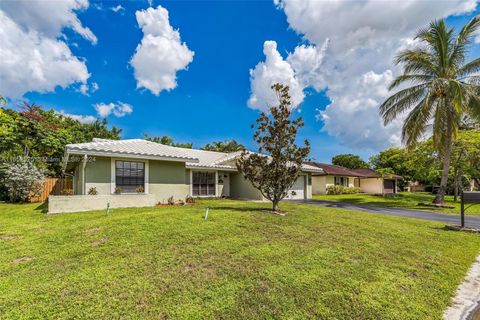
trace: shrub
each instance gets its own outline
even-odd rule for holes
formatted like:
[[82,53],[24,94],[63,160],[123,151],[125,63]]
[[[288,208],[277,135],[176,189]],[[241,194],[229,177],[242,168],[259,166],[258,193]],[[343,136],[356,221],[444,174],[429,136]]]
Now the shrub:
[[326,192],[328,195],[347,194],[353,194],[358,193],[360,192],[360,188],[356,187],[350,187],[338,185],[330,185],[326,187]]
[[90,189],[89,187],[88,195],[97,195],[98,193],[97,189],[95,188],[97,187],[91,187]]
[[63,189],[61,192],[62,195],[74,195],[74,190],[72,189]]
[[173,205],[175,204],[174,197],[172,196],[170,196],[167,201],[167,202],[169,205]]
[[190,204],[196,203],[195,202],[195,198],[194,198],[191,196],[187,196],[185,200],[185,203]]
[[2,167],[2,184],[6,190],[8,200],[12,202],[26,202],[32,197],[39,196],[43,189],[43,183],[44,177],[40,170],[29,159],[20,157],[16,161],[5,163]]
[[136,192],[139,193],[144,193],[145,191],[145,190],[143,186],[139,186],[136,188]]
[[114,193],[117,194],[121,194],[121,188],[119,187],[115,187]]

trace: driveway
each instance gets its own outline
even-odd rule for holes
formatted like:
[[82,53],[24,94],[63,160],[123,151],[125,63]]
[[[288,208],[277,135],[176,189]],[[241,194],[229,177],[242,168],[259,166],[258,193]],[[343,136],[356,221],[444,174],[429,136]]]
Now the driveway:
[[[331,208],[338,208],[368,212],[386,215],[412,218],[440,222],[447,224],[460,224],[460,215],[446,214],[437,213],[425,211],[407,209],[383,207],[364,204],[354,204],[343,202],[316,200],[290,200],[291,202],[295,202]],[[465,226],[474,227],[480,228],[480,217],[476,216],[470,216],[466,215],[465,220]]]

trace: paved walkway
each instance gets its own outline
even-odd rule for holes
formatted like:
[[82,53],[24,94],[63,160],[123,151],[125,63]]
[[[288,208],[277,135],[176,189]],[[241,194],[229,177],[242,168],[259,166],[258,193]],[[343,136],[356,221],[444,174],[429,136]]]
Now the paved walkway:
[[[439,222],[447,224],[452,224],[460,225],[460,215],[446,214],[437,213],[425,211],[407,209],[383,207],[364,204],[354,204],[343,202],[316,200],[290,200],[293,202],[297,202],[326,207],[363,211],[380,214],[394,216],[406,217]],[[480,216],[467,216],[465,218],[465,225],[471,227],[476,227],[480,228]]]

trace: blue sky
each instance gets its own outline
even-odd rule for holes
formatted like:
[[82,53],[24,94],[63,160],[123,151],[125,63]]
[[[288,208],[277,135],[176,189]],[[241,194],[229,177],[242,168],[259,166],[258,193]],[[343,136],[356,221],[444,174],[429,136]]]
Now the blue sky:
[[[131,106],[133,111],[117,118],[113,113],[108,116],[109,123],[123,129],[122,138],[140,138],[145,133],[152,135],[169,135],[179,142],[193,142],[196,148],[215,140],[235,139],[253,149],[251,125],[258,116],[260,107],[248,106],[247,102],[252,92],[250,70],[266,59],[263,50],[265,40],[276,41],[277,50],[284,59],[300,45],[314,46],[319,56],[323,34],[317,35],[291,18],[288,3],[282,9],[269,1],[154,1],[153,7],[160,5],[168,11],[170,25],[179,31],[181,39],[194,55],[186,70],[176,72],[177,85],[174,89],[161,91],[158,96],[143,87],[138,89],[133,66],[129,64],[144,34],[136,21],[135,12],[151,7],[147,1],[117,1],[91,2],[88,9],[74,11],[84,27],[89,28],[99,41],[94,44],[72,28],[63,28],[60,38],[67,44],[73,56],[83,59],[90,75],[86,84],[97,83],[99,89],[86,95],[78,92],[79,82],[73,83],[63,88],[58,87],[52,92],[27,92],[23,97],[44,107],[63,111],[69,114],[98,116],[93,105],[123,102]],[[304,99],[294,113],[303,117],[305,124],[299,135],[300,139],[308,138],[312,146],[311,158],[328,163],[334,154],[350,152],[359,154],[366,158],[383,147],[395,143],[393,138],[390,144],[369,143],[372,133],[365,134],[365,139],[349,144],[350,136],[341,132],[367,120],[361,117],[374,117],[373,110],[368,113],[352,114],[347,122],[336,127],[330,122],[327,130],[323,129],[325,118],[317,116],[332,100],[339,101],[342,93],[340,89],[329,96],[326,89],[334,86],[332,80],[320,80],[323,64],[334,59],[336,49],[334,45],[329,59],[324,59],[315,76],[322,85],[310,83],[303,86]],[[448,18],[447,22],[458,27],[469,20],[476,11],[471,11],[466,14]],[[382,72],[390,66],[386,65],[370,68],[375,74],[390,75]],[[331,122],[337,114],[342,118],[342,112],[326,114]],[[121,5],[123,9],[115,13],[111,8]],[[398,128],[392,128],[388,134],[394,135]],[[478,55],[477,45],[471,55]],[[382,55],[388,55],[389,49],[385,49]],[[415,20],[411,29],[417,29]],[[367,70],[359,71],[360,75],[365,74]],[[429,17],[425,17],[425,24],[429,22]],[[295,68],[296,77],[301,77]],[[336,41],[333,34],[331,41]]]

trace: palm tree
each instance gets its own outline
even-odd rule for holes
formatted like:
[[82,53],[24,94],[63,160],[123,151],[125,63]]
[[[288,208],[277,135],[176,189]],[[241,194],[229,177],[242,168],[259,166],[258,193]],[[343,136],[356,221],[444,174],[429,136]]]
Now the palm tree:
[[400,52],[395,60],[395,64],[402,66],[403,73],[390,84],[389,90],[403,88],[386,100],[380,107],[380,113],[386,125],[404,113],[408,112],[402,128],[402,141],[408,147],[412,147],[431,128],[436,149],[443,157],[443,164],[440,188],[433,202],[437,204],[443,203],[447,184],[451,153],[452,142],[461,123],[462,118],[466,115],[478,122],[480,118],[480,100],[479,95],[480,71],[480,57],[465,64],[467,52],[475,32],[480,27],[480,17],[476,16],[455,35],[453,28],[448,28],[443,20],[433,21],[427,29],[420,30],[416,37],[420,44],[413,49]]

